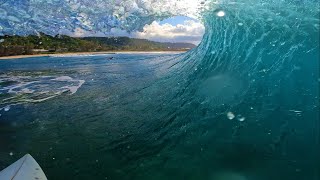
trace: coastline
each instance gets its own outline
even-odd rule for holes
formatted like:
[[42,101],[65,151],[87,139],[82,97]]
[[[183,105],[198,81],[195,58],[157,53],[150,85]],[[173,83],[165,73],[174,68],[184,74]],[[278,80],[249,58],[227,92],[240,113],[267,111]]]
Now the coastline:
[[187,51],[105,51],[103,52],[76,52],[60,53],[44,54],[26,55],[22,55],[6,56],[0,57],[0,60],[4,60],[19,59],[25,58],[42,57],[54,57],[73,56],[90,55],[109,54],[125,54],[129,53],[134,54],[153,53],[183,53]]

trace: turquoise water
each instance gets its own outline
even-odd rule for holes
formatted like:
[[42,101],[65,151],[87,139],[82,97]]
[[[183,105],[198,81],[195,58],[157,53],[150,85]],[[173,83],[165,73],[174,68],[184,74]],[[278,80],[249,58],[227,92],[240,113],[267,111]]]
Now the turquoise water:
[[189,15],[202,21],[206,28],[206,33],[198,47],[186,53],[178,54],[127,54],[62,57],[47,57],[0,61],[0,167],[4,168],[26,153],[31,153],[41,165],[49,179],[184,179],[233,180],[318,180],[320,176],[319,97],[319,1],[303,0],[241,0],[236,2],[225,0],[200,2],[187,0],[173,1],[111,1],[93,0],[71,1],[17,1],[9,0],[1,4],[0,33],[13,34],[36,34],[42,32],[53,34],[62,28],[73,30],[79,27],[91,31],[108,31],[114,27],[132,31],[141,29],[146,23],[176,15]]
[[[309,179],[318,179],[318,122],[317,79],[306,79],[315,70],[307,64],[301,64],[302,68],[291,72],[290,76],[279,86],[274,94],[270,94],[267,83],[273,83],[269,78],[261,76],[253,91],[238,92],[248,88],[249,84],[241,82],[238,77],[227,74],[215,76],[202,83],[216,83],[216,87],[210,86],[212,94],[209,98],[202,93],[209,93],[201,89],[201,83],[196,86],[186,85],[188,79],[180,79],[185,73],[178,70],[186,64],[180,60],[189,54],[128,54],[64,57],[46,57],[1,61],[1,80],[7,79],[8,84],[1,83],[1,107],[11,107],[1,111],[0,122],[1,133],[0,166],[3,168],[27,153],[31,153],[41,165],[49,179],[216,179]],[[74,94],[69,90],[60,87],[78,85],[80,80],[85,81]],[[41,99],[52,96],[53,92],[62,92],[53,98],[39,102],[30,103],[30,100]],[[5,86],[13,89],[17,93],[4,93]],[[23,88],[18,85],[38,81]],[[172,78],[179,78],[178,84],[172,84]],[[6,94],[10,94],[12,101],[6,101]],[[64,82],[51,80],[59,78]],[[26,87],[30,91],[20,91]],[[34,94],[42,94],[40,98]],[[229,116],[231,112],[236,117]],[[108,60],[112,56],[114,60]]]

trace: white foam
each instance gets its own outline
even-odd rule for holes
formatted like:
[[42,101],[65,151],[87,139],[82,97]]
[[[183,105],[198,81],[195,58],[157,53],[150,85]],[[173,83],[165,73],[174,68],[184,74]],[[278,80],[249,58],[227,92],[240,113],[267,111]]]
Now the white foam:
[[37,103],[45,101],[53,98],[57,96],[58,95],[52,95],[54,96],[45,97],[47,98],[37,99],[36,100],[32,99],[26,100],[25,102],[33,103]]
[[18,93],[21,91],[17,90],[19,91],[14,90],[22,87],[27,86],[34,83],[35,82],[30,82],[24,83],[26,82],[22,82],[16,85],[9,86],[4,88],[4,90],[8,90],[8,93]]
[[45,101],[53,98],[68,92],[72,95],[76,93],[78,90],[85,82],[84,80],[78,80],[74,79],[69,76],[61,76],[57,77],[51,76],[40,76],[36,77],[28,76],[15,76],[1,75],[1,82],[6,82],[14,81],[15,83],[11,85],[0,88],[2,94],[6,94],[8,97],[0,99],[3,106],[0,107],[0,111],[4,110],[5,111],[9,111],[11,106],[23,104],[28,103],[37,103]]
[[85,82],[84,80],[79,80],[79,84],[76,86],[65,86],[61,88],[65,88],[68,89],[71,93],[71,95],[76,93],[78,90]]
[[75,80],[72,78],[68,76],[61,76],[59,77],[58,77],[54,79],[51,80],[56,81],[64,81],[69,82],[78,83],[78,85],[66,86],[61,87],[60,89],[64,90],[62,92],[62,93],[67,91],[65,89],[70,92],[71,92],[71,95],[76,93],[78,90],[85,82],[84,80]]
[[4,111],[6,111],[6,112],[10,110],[11,107],[10,106],[6,106],[5,108],[4,106]]
[[62,76],[52,79],[54,81],[72,81],[73,79],[71,77],[67,76]]
[[32,90],[28,89],[30,88],[25,88],[21,90],[22,93],[31,94],[36,91]]

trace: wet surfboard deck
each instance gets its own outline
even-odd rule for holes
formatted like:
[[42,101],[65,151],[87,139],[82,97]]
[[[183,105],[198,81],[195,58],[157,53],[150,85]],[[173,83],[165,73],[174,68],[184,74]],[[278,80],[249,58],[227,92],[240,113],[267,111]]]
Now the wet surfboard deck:
[[3,180],[47,180],[47,179],[43,171],[39,165],[35,160],[30,154],[26,154],[26,155],[0,172],[0,179]]

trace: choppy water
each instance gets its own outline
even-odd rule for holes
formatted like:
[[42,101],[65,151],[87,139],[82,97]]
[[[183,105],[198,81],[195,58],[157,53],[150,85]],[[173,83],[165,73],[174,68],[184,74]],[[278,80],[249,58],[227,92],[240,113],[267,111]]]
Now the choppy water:
[[[319,1],[294,1],[250,0],[233,2],[228,0],[199,2],[195,1],[105,1],[98,0],[66,1],[9,1],[2,4],[1,28],[3,33],[29,34],[35,30],[52,34],[60,28],[74,29],[79,26],[91,30],[107,30],[113,27],[134,30],[141,28],[146,22],[174,15],[189,15],[201,19],[206,27],[206,33],[198,48],[183,54],[128,54],[70,57],[32,58],[0,62],[0,109],[0,166],[4,167],[26,153],[31,153],[39,162],[50,179],[197,179],[230,180],[285,180],[319,180],[319,140]],[[108,60],[108,56],[115,56],[115,60]]]

